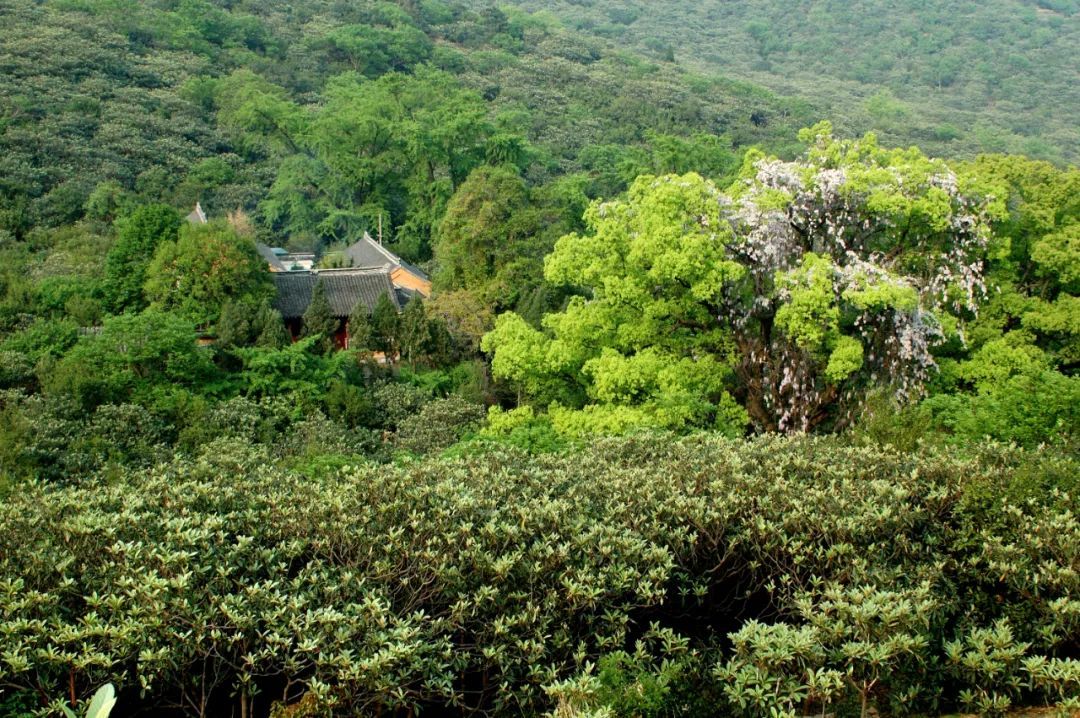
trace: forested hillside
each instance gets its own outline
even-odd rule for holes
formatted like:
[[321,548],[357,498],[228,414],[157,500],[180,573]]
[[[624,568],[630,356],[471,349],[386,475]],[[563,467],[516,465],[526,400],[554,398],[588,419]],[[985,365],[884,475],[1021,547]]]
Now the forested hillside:
[[[804,106],[789,104],[748,86],[686,74],[672,66],[617,52],[587,36],[525,18],[511,19],[494,8],[473,12],[434,0],[403,9],[390,3],[344,4],[314,0],[300,4],[67,0],[40,3],[0,2],[6,31],[0,37],[0,95],[4,100],[0,125],[1,229],[19,236],[33,226],[63,224],[90,215],[107,219],[124,196],[188,206],[199,199],[218,216],[239,206],[257,210],[264,227],[309,245],[373,223],[380,211],[416,258],[426,258],[429,228],[456,185],[478,160],[501,151],[541,184],[574,172],[590,171],[589,195],[619,192],[638,172],[690,170],[683,145],[703,133],[720,136],[703,147],[714,170],[731,170],[734,147],[758,143],[791,153],[796,129],[815,118]],[[343,139],[322,111],[335,103],[352,103],[350,123],[373,123],[371,133]],[[776,119],[767,129],[750,122],[756,112]],[[344,164],[359,152],[368,159],[361,166]],[[360,86],[362,80],[388,74],[387,80]],[[415,192],[409,182],[425,183]]]
[[985,152],[1012,152],[1060,162],[1080,159],[1080,131],[1075,120],[1080,108],[1080,7],[1076,0],[886,1],[775,2],[714,0],[687,3],[680,0],[510,0],[509,4],[532,11],[549,11],[567,25],[659,58],[673,59],[686,68],[751,81],[783,94],[815,102],[844,132],[860,134],[873,129],[892,144],[916,144],[934,154],[957,156]]
[[760,718],[987,715],[1034,707],[1074,716],[1080,704],[1080,173],[1076,159],[1075,3],[1059,2],[1001,19],[1019,3],[808,4],[801,15],[776,3],[592,2],[503,5],[469,0],[0,0],[0,717],[298,718],[456,716],[495,718]]

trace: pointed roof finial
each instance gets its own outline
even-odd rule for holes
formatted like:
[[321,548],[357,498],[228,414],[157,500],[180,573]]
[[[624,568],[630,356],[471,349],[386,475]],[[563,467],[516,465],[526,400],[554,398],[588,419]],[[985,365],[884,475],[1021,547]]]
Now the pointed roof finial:
[[207,224],[207,217],[201,206],[201,202],[197,201],[194,209],[191,213],[187,215],[186,220],[193,224]]

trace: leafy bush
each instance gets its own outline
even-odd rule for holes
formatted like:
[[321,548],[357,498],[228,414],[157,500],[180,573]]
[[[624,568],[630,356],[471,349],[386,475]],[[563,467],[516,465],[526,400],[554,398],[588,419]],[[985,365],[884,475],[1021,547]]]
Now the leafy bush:
[[825,652],[822,647],[818,629],[812,626],[793,627],[785,624],[766,625],[753,620],[731,635],[734,654],[725,664],[716,668],[715,673],[723,683],[725,692],[739,713],[747,715],[795,715],[797,708],[809,701],[820,703],[824,712],[830,698],[840,693],[844,674],[834,669],[825,669]]
[[184,448],[192,449],[220,438],[236,439],[255,444],[273,444],[287,431],[290,424],[300,418],[302,412],[288,396],[255,399],[246,397],[235,397],[211,405],[201,404],[184,420],[186,425],[180,434],[178,443]]
[[361,428],[351,428],[333,421],[320,412],[314,411],[293,424],[278,438],[277,451],[279,455],[287,457],[311,458],[330,456],[361,456],[376,451],[380,442],[375,432]]
[[551,714],[554,718],[593,716],[632,716],[646,718],[675,715],[707,715],[715,711],[716,695],[701,683],[702,655],[690,646],[690,641],[671,630],[654,624],[636,641],[632,650],[617,650],[601,656],[595,664],[589,663],[576,675],[545,687],[547,695],[556,705]]
[[378,415],[373,398],[369,392],[363,388],[339,379],[331,381],[324,399],[329,416],[333,419],[350,426],[364,425],[369,426],[375,425],[378,420]]
[[[274,466],[271,449],[223,439],[204,446],[199,456],[64,488],[31,483],[0,504],[0,631],[6,646],[0,681],[36,693],[84,695],[108,679],[146,710],[182,704],[189,715],[229,713],[242,703],[249,715],[265,715],[276,700],[342,715],[452,706],[467,713],[535,714],[552,707],[566,715],[699,715],[691,696],[711,696],[713,710],[757,714],[755,691],[780,689],[774,708],[787,712],[829,704],[893,712],[947,710],[984,691],[1014,691],[1015,657],[968,662],[970,669],[943,671],[951,657],[986,651],[978,630],[1008,619],[1016,645],[1027,644],[1016,700],[1067,704],[1077,696],[1080,532],[1076,494],[1039,487],[1044,477],[1080,475],[1075,457],[989,445],[974,453],[945,448],[913,453],[804,437],[731,441],[714,436],[640,434],[572,452],[531,456],[510,448],[394,466],[339,463],[301,472]],[[323,454],[352,446],[321,418],[288,433]],[[718,637],[733,631],[734,651]]]
[[373,397],[376,406],[379,425],[388,430],[395,430],[411,416],[422,409],[431,399],[431,394],[418,387],[407,384],[387,382],[373,389]]
[[536,414],[530,406],[526,405],[506,412],[499,407],[491,407],[488,413],[487,424],[479,433],[479,438],[488,441],[496,441],[520,449],[529,453],[543,453],[561,450],[567,446],[567,442],[556,430],[549,416]]
[[419,412],[408,417],[400,425],[396,437],[398,445],[407,451],[418,454],[426,454],[440,451],[449,447],[480,426],[486,417],[484,407],[456,396],[435,400],[421,408]]
[[41,319],[22,330],[8,335],[2,343],[3,350],[23,353],[34,363],[46,356],[56,358],[61,356],[75,345],[79,337],[77,328],[74,323],[64,320],[49,320]]
[[160,418],[140,405],[100,405],[93,414],[86,416],[78,406],[63,398],[28,395],[15,391],[0,392],[0,446],[0,473],[11,479],[34,479],[48,481],[77,482],[92,476],[108,465],[119,466],[144,467],[163,459],[167,430]]
[[1067,444],[1080,438],[1080,377],[1066,376],[1056,371],[1047,370],[1030,375],[1013,376],[978,394],[937,395],[926,400],[925,407],[931,412],[933,423],[964,442],[976,442],[987,437],[1002,441],[1011,441],[1030,446],[1048,442],[1061,442]]
[[1016,641],[1007,619],[1001,619],[991,628],[972,628],[967,635],[946,644],[945,648],[949,670],[973,687],[960,692],[962,702],[968,710],[976,711],[981,715],[1001,715],[1009,708],[1022,689],[1021,662],[1030,644]]
[[[99,689],[91,699],[88,706],[85,714],[85,718],[108,718],[112,710],[116,703],[115,692],[112,684],[106,684]],[[64,705],[64,713],[67,718],[76,718],[76,713]]]
[[165,386],[196,386],[213,379],[214,368],[206,352],[197,347],[195,329],[190,323],[175,315],[149,310],[143,313],[112,317],[105,322],[99,333],[83,336],[62,359],[44,383],[48,392],[72,397],[88,409],[104,403],[129,401],[136,397],[151,401],[155,389]]
[[344,352],[326,356],[317,349],[317,337],[307,337],[282,348],[260,346],[233,350],[242,363],[242,370],[229,377],[242,394],[253,397],[267,397],[292,395],[307,405],[314,404],[317,397],[321,396],[333,380],[343,378],[347,367],[352,361],[351,355]]
[[0,389],[23,388],[29,388],[34,382],[34,367],[29,357],[21,352],[0,350]]

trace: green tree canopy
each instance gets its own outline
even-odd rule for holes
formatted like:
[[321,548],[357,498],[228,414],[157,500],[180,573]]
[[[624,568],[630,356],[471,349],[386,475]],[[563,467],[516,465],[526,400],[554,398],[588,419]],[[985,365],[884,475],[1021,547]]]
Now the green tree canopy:
[[326,353],[333,349],[335,335],[339,322],[333,314],[322,280],[318,280],[313,288],[311,300],[303,316],[303,337],[315,337],[317,348]]
[[387,295],[383,294],[379,298],[372,312],[370,320],[371,328],[370,340],[372,349],[383,352],[389,360],[394,359],[400,349],[401,318],[397,309]]
[[524,182],[515,170],[506,166],[483,166],[474,170],[452,199],[438,228],[434,254],[439,270],[436,280],[442,290],[464,289],[483,290],[512,262],[527,258],[530,253],[529,241],[538,231],[538,216],[530,209],[529,194]]
[[1023,329],[1038,348],[1048,353],[1052,361],[1069,371],[1080,365],[1080,199],[1080,169],[1061,170],[1048,163],[1018,157],[986,156],[967,166],[969,173],[988,182],[996,182],[1008,201],[1009,213],[996,224],[988,280],[994,290],[989,303],[971,332],[972,347],[977,350],[984,341],[992,341],[1009,329]]
[[139,399],[150,402],[152,392],[157,386],[169,392],[179,387],[199,388],[215,374],[207,352],[196,347],[196,332],[192,323],[175,314],[151,309],[139,314],[129,314],[107,319],[99,334],[85,336],[64,356],[46,383],[46,390],[52,393],[62,393],[74,397],[88,408],[107,402],[119,403]]
[[250,344],[256,332],[253,320],[253,307],[234,301],[229,301],[223,306],[216,328],[217,346],[225,348],[231,348],[243,346]]
[[175,312],[203,328],[217,321],[225,304],[233,300],[244,300],[257,305],[260,300],[271,295],[273,290],[264,262],[259,256],[252,241],[240,236],[225,223],[216,222],[206,225],[190,225],[185,227],[176,241],[165,242],[159,246],[147,271],[144,295],[155,308]]
[[286,347],[291,343],[291,339],[280,312],[272,307],[269,302],[264,300],[260,305],[253,326],[259,330],[255,340],[255,345],[262,348],[279,349]]
[[406,70],[419,62],[427,59],[431,55],[432,43],[425,33],[413,26],[403,23],[390,27],[383,27],[371,25],[347,25],[336,28],[327,34],[322,41],[332,59],[345,63],[353,70],[369,77],[375,77],[392,70]]
[[324,91],[324,105],[309,117],[281,98],[281,92],[265,86],[265,81],[244,74],[231,79],[252,95],[247,104],[231,99],[221,115],[253,142],[286,151],[275,182],[261,207],[266,219],[274,226],[291,233],[314,233],[317,238],[345,241],[385,220],[386,229],[400,230],[399,242],[409,257],[424,259],[430,256],[430,231],[442,213],[448,199],[473,168],[485,161],[488,138],[494,133],[481,95],[465,89],[449,74],[422,64],[409,75],[391,72],[372,80],[352,71],[331,78]]
[[368,307],[363,301],[359,301],[353,308],[348,319],[349,348],[361,351],[365,351],[371,348],[372,336],[372,330],[371,313]]
[[1080,430],[1076,407],[1080,388],[1080,297],[1080,170],[1062,170],[1047,163],[1019,157],[985,156],[963,167],[969,175],[996,186],[995,192],[1007,200],[1008,214],[997,220],[988,260],[988,299],[965,333],[966,343],[952,341],[938,352],[942,372],[925,407],[933,413],[934,424],[963,439],[980,439],[986,436],[1033,445],[1046,442],[1066,441]]
[[399,331],[401,355],[404,360],[414,366],[416,361],[425,351],[430,341],[431,329],[423,301],[418,297],[414,297],[406,304],[400,317],[400,326]]
[[593,204],[587,215],[588,233],[564,236],[544,264],[550,282],[589,287],[591,298],[574,297],[564,311],[546,316],[539,332],[513,314],[503,315],[482,345],[493,357],[493,371],[553,408],[553,416],[568,429],[615,431],[642,424],[684,429],[709,425],[738,432],[747,419],[763,430],[807,430],[846,421],[871,386],[888,384],[901,399],[916,395],[935,367],[930,348],[956,329],[956,321],[972,313],[982,289],[982,260],[988,237],[988,212],[1001,210],[965,193],[957,176],[945,165],[914,150],[879,149],[872,135],[858,141],[836,141],[825,123],[804,134],[812,148],[796,163],[749,154],[740,178],[726,194],[696,174],[639,178],[625,200]]
[[175,241],[181,222],[179,215],[176,210],[165,205],[151,204],[138,207],[130,214],[116,221],[117,238],[106,258],[105,280],[103,288],[108,309],[117,313],[130,309],[138,310],[145,306],[143,291],[147,270],[158,246],[164,242]]
[[262,152],[292,153],[300,150],[300,139],[306,127],[307,119],[304,112],[294,103],[288,99],[286,91],[248,69],[236,71],[215,85],[215,101],[218,108],[218,123],[229,133],[240,148],[249,153]]

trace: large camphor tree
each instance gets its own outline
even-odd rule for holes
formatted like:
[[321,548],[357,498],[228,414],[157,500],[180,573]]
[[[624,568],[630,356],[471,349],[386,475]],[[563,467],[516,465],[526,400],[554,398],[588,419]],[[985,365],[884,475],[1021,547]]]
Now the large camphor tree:
[[840,426],[851,420],[872,388],[887,386],[901,401],[916,396],[936,366],[930,348],[947,337],[958,337],[984,291],[983,268],[991,218],[1005,212],[998,188],[976,185],[916,150],[881,149],[872,135],[856,141],[836,140],[827,122],[803,132],[809,150],[793,163],[750,152],[738,180],[725,191],[697,175],[638,178],[625,199],[594,203],[587,213],[587,232],[563,237],[544,264],[548,281],[587,289],[561,312],[545,316],[541,332],[514,314],[503,314],[482,344],[493,356],[493,372],[539,404],[547,404],[558,429],[571,433],[610,432],[643,425],[680,429],[709,426],[736,434],[744,430],[801,431]]

